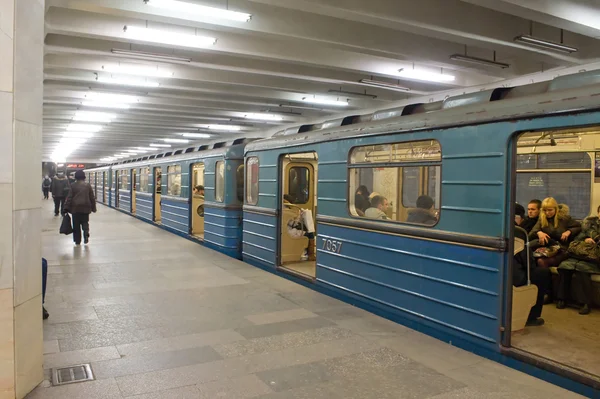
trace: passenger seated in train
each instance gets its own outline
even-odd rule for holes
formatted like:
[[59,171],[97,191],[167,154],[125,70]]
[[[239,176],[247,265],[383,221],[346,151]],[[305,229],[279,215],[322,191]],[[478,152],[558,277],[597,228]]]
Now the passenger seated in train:
[[527,217],[519,226],[523,228],[529,233],[537,223],[539,219],[541,208],[542,201],[536,199],[532,199],[529,203],[527,207]]
[[[513,284],[516,288],[527,284],[527,276],[528,258],[529,256],[530,277],[531,283],[537,286],[538,290],[535,304],[530,310],[526,326],[540,326],[544,324],[544,319],[541,318],[545,294],[551,290],[551,274],[550,269],[546,268],[536,267],[530,247],[525,246],[521,251],[514,255],[512,271]],[[526,234],[520,227],[515,227],[514,232],[515,238],[519,238],[525,242],[528,240]]]
[[529,239],[538,241],[531,244],[536,249],[534,255],[537,259],[537,263],[539,267],[548,268],[557,266],[567,258],[567,249],[569,242],[581,232],[581,224],[570,217],[568,207],[563,204],[560,207],[554,198],[550,197],[543,200],[540,216],[538,221],[529,234]]
[[[307,258],[310,261],[316,261],[315,248],[315,235],[314,231],[310,232],[307,230],[309,230],[305,219],[304,210],[302,209],[297,219],[292,221],[288,222],[288,227],[302,231],[304,236],[308,238],[308,248],[305,249]],[[293,199],[291,195],[285,194],[283,197],[283,205],[288,209],[292,209]],[[311,224],[315,225],[314,224],[311,219]]]
[[520,226],[518,227],[523,227],[522,225],[524,224],[525,220],[525,208],[521,205],[517,203],[515,205],[515,225]]
[[371,200],[371,207],[365,211],[365,217],[373,219],[380,219],[389,220],[389,219],[385,212],[387,211],[388,206],[388,199],[380,195],[375,195]]
[[369,195],[370,194],[366,186],[362,185],[358,187],[355,193],[355,199],[354,204],[356,212],[360,216],[365,216],[364,212],[370,207]]
[[422,195],[417,198],[416,204],[417,208],[411,209],[408,212],[407,222],[411,223],[415,223],[429,225],[433,225],[437,223],[437,218],[434,212],[434,200],[430,197],[426,195]]
[[583,222],[581,231],[569,246],[567,253],[569,257],[559,265],[558,270],[559,276],[557,309],[564,309],[567,303],[570,299],[572,275],[577,274],[577,279],[581,282],[582,292],[583,304],[578,313],[584,315],[590,314],[590,307],[593,301],[593,283],[591,279],[591,274],[600,274],[600,249],[598,245],[600,242],[600,205],[597,209],[597,215],[587,217]]
[[193,188],[193,193],[194,197],[204,199],[204,186],[200,185],[198,185]]

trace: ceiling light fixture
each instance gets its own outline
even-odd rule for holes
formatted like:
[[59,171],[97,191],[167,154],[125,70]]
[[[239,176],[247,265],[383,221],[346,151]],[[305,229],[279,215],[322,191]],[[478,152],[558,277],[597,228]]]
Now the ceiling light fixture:
[[495,51],[494,53],[494,60],[491,60],[475,57],[459,54],[454,54],[450,56],[451,61],[452,60],[464,62],[481,65],[495,67],[503,69],[510,67],[510,64],[499,62],[495,60]]
[[113,54],[126,56],[132,58],[148,60],[165,61],[191,62],[191,58],[183,57],[172,55],[132,50],[118,49],[113,48],[111,51]]
[[181,144],[189,143],[189,140],[184,139],[166,138],[161,140],[165,141],[163,142],[170,143],[183,143]]
[[158,67],[151,67],[143,65],[103,65],[102,67],[103,71],[113,73],[130,75],[141,76],[146,76],[168,78],[173,77],[173,72],[163,70],[159,70]]
[[165,148],[171,148],[171,145],[167,144],[155,144],[153,143],[148,145],[152,146],[150,147]]
[[365,85],[392,90],[395,91],[407,92],[411,91],[411,89],[397,84],[381,81],[370,79],[362,79],[358,82]]
[[86,142],[87,140],[88,139],[80,138],[74,138],[64,137],[60,139],[60,144],[63,145],[80,145]]
[[106,108],[124,109],[128,109],[131,107],[129,104],[117,103],[106,102],[92,101],[84,101],[83,100],[82,105],[87,107]]
[[398,71],[399,76],[410,79],[433,82],[451,82],[455,80],[455,76],[451,75],[445,75],[442,73],[435,73],[422,70],[410,69],[405,69],[403,68]]
[[96,78],[97,82],[117,85],[129,86],[146,87],[157,87],[161,84],[157,83],[159,82],[138,79],[120,78],[107,77],[97,76]]
[[304,97],[303,96],[302,101],[308,103],[312,103],[322,105],[340,106],[344,107],[349,105],[348,101],[333,100],[325,99],[321,99],[314,97]]
[[246,117],[244,118],[257,120],[272,121],[279,121],[283,120],[283,117],[279,115],[272,114],[266,113],[250,113],[243,116]]
[[213,37],[203,36],[199,36],[188,34],[181,34],[167,31],[126,25],[123,29],[127,37],[136,40],[153,43],[157,43],[194,48],[203,48],[216,44],[217,39]]
[[116,102],[125,104],[128,103],[133,103],[138,101],[137,97],[129,95],[108,93],[98,92],[89,92],[85,94],[85,99],[92,101],[97,101]]
[[[578,51],[578,48],[573,47],[569,46],[563,44],[534,37],[530,35],[520,35],[516,37],[515,36],[514,41],[529,45],[540,47],[545,49],[557,51],[567,53],[573,53]],[[561,31],[561,38],[562,36],[562,29]]]
[[241,130],[241,126],[231,125],[208,125],[207,128],[211,130],[226,131],[239,131]]
[[81,111],[77,111],[72,119],[75,121],[98,122],[109,123],[117,116],[114,114],[98,112]]
[[135,147],[135,149],[143,151],[156,151],[159,149],[152,147]]
[[62,137],[69,138],[83,138],[87,139],[92,137],[94,133],[90,132],[70,132],[68,131],[63,133]]
[[93,132],[91,133],[99,132],[103,127],[98,125],[80,124],[71,124],[67,127],[67,131],[88,132]]
[[193,138],[210,138],[211,136],[210,134],[200,133],[182,133],[183,138],[184,137]]
[[127,149],[129,150],[125,150],[125,152],[134,154],[141,153],[145,153],[148,151],[138,150],[131,150]]
[[193,4],[191,3],[172,0],[143,0],[146,5],[166,9],[170,11],[173,10],[193,14],[198,14],[203,17],[224,19],[242,22],[248,22],[252,16],[251,14],[233,11],[217,8]]

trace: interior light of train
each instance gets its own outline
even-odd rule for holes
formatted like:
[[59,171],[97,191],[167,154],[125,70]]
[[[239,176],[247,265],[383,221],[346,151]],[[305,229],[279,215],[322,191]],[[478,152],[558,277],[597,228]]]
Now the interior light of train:
[[239,131],[241,130],[241,126],[231,125],[208,125],[207,128],[211,130],[230,131]]
[[204,17],[229,20],[243,22],[248,22],[252,16],[251,14],[212,7],[198,5],[186,2],[171,0],[143,0],[147,5],[172,11],[179,11],[184,13],[195,14]]
[[303,97],[302,100],[304,102],[318,104],[322,105],[343,106],[347,106],[349,105],[348,101],[333,100],[314,98],[316,97]]
[[169,144],[155,144],[154,143],[150,144],[151,147],[164,148],[171,148],[171,145]]
[[178,139],[170,138],[166,138],[161,140],[165,141],[163,142],[172,143],[189,143],[189,140],[185,139]]
[[455,76],[446,74],[430,72],[422,70],[412,69],[401,69],[397,72],[399,76],[411,79],[424,81],[437,82],[450,82],[455,80]]
[[69,131],[86,132],[90,132],[94,133],[99,131],[102,130],[102,126],[97,125],[83,124],[70,124],[67,128],[66,130]]
[[216,44],[217,39],[213,37],[192,35],[193,34],[184,34],[148,28],[144,28],[132,26],[124,26],[123,31],[125,32],[125,36],[128,38],[145,42],[166,44],[175,46],[195,48],[203,48]]
[[165,78],[173,77],[173,72],[158,69],[158,67],[151,67],[144,65],[103,65],[102,67],[104,71],[113,73],[129,75],[142,76],[160,77]]
[[245,115],[245,118],[250,119],[258,120],[273,121],[279,121],[283,120],[283,117],[279,115],[272,114],[266,113],[251,113]]
[[210,138],[211,136],[211,135],[203,133],[183,133],[182,135],[183,137],[194,138]]
[[109,123],[117,116],[114,114],[98,112],[81,111],[77,111],[72,120],[77,121],[100,122]]
[[117,85],[127,86],[146,87],[159,87],[160,85],[158,82],[146,80],[138,79],[124,78],[120,78],[106,77],[98,76],[97,79],[98,82]]

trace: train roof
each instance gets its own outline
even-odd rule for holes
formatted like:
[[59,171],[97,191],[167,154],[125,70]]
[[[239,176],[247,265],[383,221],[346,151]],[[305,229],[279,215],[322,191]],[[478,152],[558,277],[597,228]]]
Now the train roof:
[[416,103],[363,115],[348,116],[317,124],[288,128],[277,133],[270,138],[258,140],[246,145],[245,153],[284,147],[297,146],[345,138],[417,130],[483,123],[494,121],[534,117],[551,113],[572,112],[600,108],[598,97],[600,93],[600,69],[571,75],[561,76],[549,81],[514,87],[502,87],[450,97],[444,100],[430,103]]

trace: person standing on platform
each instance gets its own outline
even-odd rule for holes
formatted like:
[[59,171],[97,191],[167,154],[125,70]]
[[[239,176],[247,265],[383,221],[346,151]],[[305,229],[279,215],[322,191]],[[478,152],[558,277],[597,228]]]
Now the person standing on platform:
[[91,185],[85,182],[86,177],[84,172],[80,170],[75,173],[75,183],[73,183],[65,204],[65,211],[72,214],[73,234],[73,239],[76,245],[80,245],[83,231],[84,244],[88,244],[90,235],[89,230],[89,214],[96,211],[96,200]]
[[54,177],[51,184],[51,190],[53,198],[55,204],[54,215],[58,216],[60,210],[60,214],[64,215],[64,208],[65,200],[69,192],[69,182],[62,172]]
[[47,174],[45,176],[42,183],[42,189],[44,197],[44,200],[48,200],[49,198],[49,192],[51,187],[52,181]]

